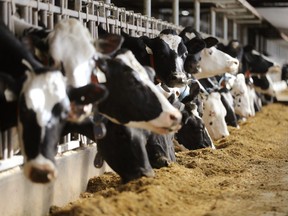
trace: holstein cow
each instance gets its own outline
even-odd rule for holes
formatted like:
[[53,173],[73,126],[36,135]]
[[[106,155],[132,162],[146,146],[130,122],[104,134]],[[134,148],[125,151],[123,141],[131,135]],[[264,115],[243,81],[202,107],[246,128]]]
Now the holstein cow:
[[168,97],[176,96],[175,100],[170,99],[175,107],[178,107],[182,114],[182,127],[175,134],[175,138],[178,142],[178,143],[183,145],[188,149],[192,150],[196,149],[209,147],[215,149],[213,142],[205,126],[201,116],[203,115],[203,108],[202,101],[200,97],[200,88],[202,88],[201,84],[197,81],[190,80],[187,86],[183,88],[169,88],[162,84],[160,90]]
[[[19,97],[19,105],[17,109],[19,110],[19,138],[22,145],[23,154],[25,159],[24,168],[24,172],[28,178],[35,182],[48,182],[56,176],[56,170],[54,166],[54,157],[56,153],[56,148],[59,138],[59,129],[64,124],[64,120],[67,116],[70,110],[70,104],[69,99],[66,93],[65,80],[61,72],[50,68],[46,68],[32,56],[32,54],[27,50],[22,45],[2,22],[0,28],[0,58],[3,61],[0,66],[0,70],[12,77],[17,86],[15,92],[17,97]],[[10,119],[17,119],[17,112]]]
[[[125,182],[144,176],[153,176],[154,174],[152,167],[158,168],[160,167],[167,166],[170,161],[175,161],[174,148],[172,141],[173,135],[171,134],[160,135],[141,129],[129,127],[120,124],[116,124],[108,119],[104,120],[107,133],[102,139],[97,140],[97,144],[98,152],[95,158],[95,163],[96,167],[102,166],[102,161],[105,160],[112,169],[121,176],[122,180]],[[130,51],[121,50],[120,52],[116,53],[116,60],[107,63],[107,69],[102,68],[103,66],[99,64],[100,69],[105,73],[107,77],[115,76],[123,73],[124,76],[128,76],[131,73],[139,74],[138,80],[139,82],[146,72],[146,78],[153,80],[155,74],[151,74],[147,76],[146,70],[141,66]],[[85,135],[91,139],[96,141],[92,127],[93,123],[90,121],[86,121],[85,125],[85,129],[78,124],[69,122],[66,126],[70,128],[65,127],[66,132],[76,132]],[[138,95],[142,106],[153,106],[153,103],[158,103],[152,98],[145,98],[145,89],[139,86],[129,92],[133,100],[133,91],[137,92],[137,89],[141,90],[141,94]],[[165,132],[158,131],[158,133],[176,132],[180,127],[175,124],[175,128],[159,129]],[[108,83],[117,87],[117,82],[121,82],[125,78],[115,79],[115,83]],[[99,104],[99,111],[106,108],[101,106],[107,101],[105,100]],[[126,85],[130,85],[137,80],[132,80]],[[124,68],[125,63],[125,61],[128,64]],[[111,71],[108,71],[109,67],[111,67]],[[119,70],[122,66],[123,71]],[[109,96],[115,94],[109,94],[108,99],[109,101]],[[115,110],[121,112],[122,108],[120,107],[121,110]],[[119,98],[113,98],[117,101]],[[130,111],[136,114],[132,109]],[[149,89],[149,85],[145,88]],[[154,112],[153,109],[149,112]],[[136,69],[134,72],[132,68]],[[156,86],[151,82],[154,87]],[[146,115],[144,112],[142,115]],[[147,71],[152,72],[153,70]],[[164,96],[159,92],[160,95]]]
[[[59,22],[55,27],[54,31],[49,34],[48,38],[50,53],[53,59],[58,66],[63,65],[65,73],[71,86],[81,86],[86,85],[95,79],[102,83],[108,90],[109,94],[107,98],[99,104],[99,111],[115,123],[152,130],[157,133],[166,133],[178,127],[181,119],[181,115],[167,100],[164,96],[159,93],[154,84],[150,81],[146,71],[135,58],[132,53],[126,50],[119,51],[119,53],[115,54],[122,42],[122,37],[114,34],[106,34],[101,36],[98,40],[94,41],[85,26],[75,19],[67,19]],[[103,54],[109,54],[117,56],[112,59],[108,57],[103,57]],[[143,106],[143,101],[150,106]]]
[[[238,127],[237,118],[234,108],[233,103],[233,99],[230,90],[230,86],[229,79],[225,79],[226,77],[224,73],[218,84],[218,81],[216,77],[207,78],[201,79],[199,81],[207,91],[206,96],[207,94],[206,98],[208,98],[209,92],[218,92],[220,93],[220,97],[222,104],[225,108],[226,112],[225,119],[227,125],[235,127]],[[227,133],[221,129],[227,128],[224,126],[221,127],[217,126],[219,127],[215,127],[214,132],[218,130],[220,134],[224,134]],[[222,121],[221,118],[222,115],[218,115],[218,121],[220,125]],[[215,99],[214,101],[216,103],[217,103]],[[230,76],[234,77],[233,75]]]
[[242,117],[246,118],[251,116],[252,115],[249,97],[248,91],[245,79],[244,74],[237,74],[234,80],[231,90],[230,89],[233,99],[233,103],[235,111],[235,113],[241,117]]
[[203,116],[203,120],[212,139],[215,140],[229,136],[229,133],[225,119],[227,112],[221,100],[221,96],[219,92],[212,92],[205,96],[204,95],[203,102],[203,111],[204,109]]
[[201,50],[200,55],[201,59],[199,63],[201,70],[201,72],[193,75],[194,77],[198,79],[210,77],[224,73],[225,72],[234,73],[238,72],[239,62],[237,59],[233,58],[229,55],[217,49],[215,46],[218,42],[217,38],[210,37],[203,39],[202,35],[196,31],[193,27],[189,26],[184,28],[180,34],[179,34],[182,38],[186,45],[188,50],[193,50],[193,47],[189,49],[189,40],[196,38],[201,40],[206,44],[205,48]]
[[121,34],[124,38],[123,48],[127,48],[131,50],[141,64],[146,66],[150,66],[154,68],[156,73],[156,78],[158,82],[162,82],[171,87],[180,87],[184,85],[187,81],[187,75],[184,69],[184,62],[187,56],[187,50],[181,38],[177,35],[175,31],[170,29],[162,30],[158,36],[154,38],[149,38],[146,36],[137,37],[133,37],[122,31]]
[[[71,113],[69,96],[66,91],[66,81],[61,72],[53,68],[45,67],[38,61],[33,56],[8,29],[2,22],[0,28],[0,56],[3,62],[0,66],[0,71],[11,78],[15,86],[14,91],[17,101],[10,106],[8,102],[0,108],[10,109],[6,113],[11,113],[11,117],[7,120],[9,124],[5,123],[5,118],[0,120],[6,127],[16,126],[17,114],[19,112],[18,126],[19,130],[19,138],[25,160],[24,167],[24,173],[31,181],[44,183],[52,180],[56,177],[57,173],[54,163],[54,157],[57,153],[56,148],[60,138],[61,130],[68,116],[78,118],[77,113]],[[95,90],[92,98],[98,100],[105,94],[105,89],[95,84],[91,90]],[[76,100],[82,99],[82,88],[80,93],[75,90],[70,96]],[[14,110],[18,110],[18,112],[10,112]]]

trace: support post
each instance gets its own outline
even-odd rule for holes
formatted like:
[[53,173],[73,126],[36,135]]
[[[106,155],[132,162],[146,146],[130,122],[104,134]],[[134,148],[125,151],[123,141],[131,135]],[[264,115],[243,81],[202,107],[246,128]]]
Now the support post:
[[238,28],[238,27],[236,22],[233,22],[233,39],[238,39],[238,30],[237,32]]
[[216,13],[214,9],[212,7],[211,10],[211,24],[210,26],[211,34],[214,38],[216,35]]
[[173,0],[173,22],[175,25],[179,25],[179,0]]
[[151,0],[144,0],[144,9],[143,14],[149,16],[147,17],[151,17]]
[[228,39],[228,20],[226,16],[224,16],[223,19],[223,39],[227,41]]
[[200,31],[200,2],[197,0],[195,0],[194,3],[194,13],[195,11],[194,16],[195,23],[194,21],[194,27],[196,31]]

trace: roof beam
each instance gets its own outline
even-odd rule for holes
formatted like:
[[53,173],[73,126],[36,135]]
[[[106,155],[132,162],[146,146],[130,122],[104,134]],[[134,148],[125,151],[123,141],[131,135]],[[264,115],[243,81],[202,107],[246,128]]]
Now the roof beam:
[[229,19],[232,19],[234,20],[237,19],[235,20],[240,19],[251,19],[255,18],[255,16],[250,14],[237,14],[235,15],[227,15],[228,20]]
[[215,8],[214,10],[215,12],[226,13],[232,13],[247,12],[246,8],[238,7],[236,8]]
[[261,20],[251,19],[249,20],[248,18],[247,20],[245,19],[241,20],[235,20],[235,23],[240,24],[260,24],[263,22]]

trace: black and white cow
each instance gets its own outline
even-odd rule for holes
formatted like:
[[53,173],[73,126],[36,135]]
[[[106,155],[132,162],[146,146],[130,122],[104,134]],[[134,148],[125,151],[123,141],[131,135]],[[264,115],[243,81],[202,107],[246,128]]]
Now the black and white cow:
[[[95,42],[92,38],[88,30],[82,23],[75,19],[67,19],[59,22],[48,37],[50,53],[56,65],[63,65],[64,70],[67,77],[69,85],[76,87],[82,86],[92,82],[94,77],[108,89],[109,95],[104,101],[99,104],[99,111],[115,123],[152,130],[157,133],[166,133],[178,127],[182,115],[159,93],[147,75],[147,71],[135,58],[132,53],[126,50],[119,51],[116,55],[115,51],[122,44],[122,37],[114,34],[108,34],[103,35]],[[116,56],[112,59],[108,57],[102,58],[104,53],[110,53]]]
[[267,73],[270,67],[274,66],[274,63],[270,61],[258,52],[256,51],[252,45],[246,45],[243,49],[243,57],[242,61],[243,65],[243,73],[245,73],[247,71],[251,72],[249,73],[263,74]]
[[[61,72],[51,68],[46,68],[39,62],[32,55],[8,29],[2,22],[0,28],[0,57],[3,62],[0,67],[0,70],[12,77],[17,87],[15,91],[18,101],[16,104],[19,114],[19,136],[25,160],[24,168],[24,172],[28,178],[35,182],[48,182],[56,176],[56,171],[53,163],[56,152],[55,149],[60,137],[58,130],[63,125],[62,123],[70,111],[70,102],[65,87],[66,85],[65,80]],[[10,119],[17,119],[17,112]],[[12,122],[14,125],[18,122]]]
[[164,82],[167,86],[172,87],[179,87],[184,85],[187,81],[187,75],[184,69],[184,63],[187,56],[187,50],[181,38],[177,35],[175,31],[170,29],[162,30],[158,36],[154,38],[149,38],[146,36],[137,37],[133,37],[122,31],[121,34],[124,38],[123,47],[131,50],[141,64],[146,66],[150,66],[154,68],[156,73],[156,78],[158,82]]
[[[162,84],[160,89],[166,97],[170,97],[170,101],[173,101],[173,105],[181,111],[182,115],[182,127],[175,134],[175,138],[178,142],[178,143],[183,145],[188,149],[194,150],[195,149],[204,148],[208,147],[209,148],[215,149],[213,142],[205,125],[202,118],[203,112],[203,103],[200,94],[202,86],[198,81],[189,80],[189,84],[185,87],[179,88],[169,88]],[[175,97],[173,100],[173,96]]]
[[[6,127],[16,126],[18,120],[19,138],[25,160],[24,167],[24,173],[31,181],[44,183],[49,182],[55,178],[57,174],[54,158],[57,152],[57,145],[60,138],[61,130],[64,126],[68,116],[78,118],[77,114],[72,112],[70,100],[67,92],[66,79],[60,71],[50,67],[46,67],[34,58],[33,54],[15,37],[3,23],[0,24],[0,57],[3,62],[0,66],[0,71],[5,75],[10,77],[11,82],[14,86],[12,88],[17,100],[12,104],[7,101],[7,91],[4,91],[6,99],[0,107],[6,109],[6,114],[11,114],[10,119],[1,118],[0,123]],[[87,93],[86,89],[80,89],[79,93],[75,88],[71,95],[74,101],[80,101],[84,93],[88,97],[83,100],[90,99],[97,100],[102,98],[105,94],[106,88],[96,84],[87,90],[93,90],[94,95],[90,97]]]
[[[195,38],[202,40],[198,48],[200,51],[200,56],[201,60],[199,61],[199,65],[202,71],[193,75],[197,79],[211,77],[217,75],[225,73],[223,72],[236,73],[238,70],[239,64],[238,60],[223,52],[217,49],[215,46],[218,42],[217,38],[212,37],[208,37],[203,39],[202,35],[198,32],[192,27],[188,26],[183,29],[179,35],[180,35],[185,43],[190,54],[193,54],[194,47],[195,45],[191,46],[191,41]],[[203,50],[203,43],[205,43],[205,47]]]

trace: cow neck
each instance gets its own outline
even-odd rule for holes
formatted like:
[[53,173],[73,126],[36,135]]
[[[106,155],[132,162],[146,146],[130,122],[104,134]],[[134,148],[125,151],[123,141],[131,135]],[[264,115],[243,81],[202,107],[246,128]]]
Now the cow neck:
[[92,72],[90,78],[91,82],[94,84],[99,84],[98,77],[93,73],[95,72]]
[[150,65],[155,71],[155,67],[154,58],[153,54],[149,54],[150,61]]
[[[153,54],[149,54],[150,65],[155,71],[155,67],[154,58]],[[157,75],[157,72],[154,80],[154,84],[156,85],[163,82],[161,80]]]
[[251,73],[250,70],[246,70],[244,74],[246,78],[247,78],[251,77]]

